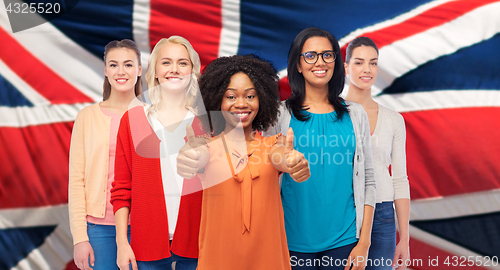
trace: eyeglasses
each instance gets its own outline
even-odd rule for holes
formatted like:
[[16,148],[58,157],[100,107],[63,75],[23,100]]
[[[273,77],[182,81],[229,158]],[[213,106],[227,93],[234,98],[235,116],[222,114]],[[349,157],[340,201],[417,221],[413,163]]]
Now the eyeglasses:
[[320,54],[322,58],[325,63],[332,63],[336,60],[336,55],[333,51],[329,50],[330,51],[324,51],[320,53],[315,52],[313,51],[309,51],[301,54],[304,58],[305,62],[309,64],[315,64],[319,58]]

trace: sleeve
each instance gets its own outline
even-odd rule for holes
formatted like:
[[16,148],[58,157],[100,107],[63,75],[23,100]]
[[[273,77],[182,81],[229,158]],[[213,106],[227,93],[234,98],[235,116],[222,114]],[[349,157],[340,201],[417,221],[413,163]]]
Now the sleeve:
[[87,233],[86,216],[86,203],[84,179],[85,169],[84,126],[84,112],[80,111],[77,116],[74,125],[71,138],[69,160],[69,177],[68,200],[69,214],[70,228],[73,238],[73,243],[75,244],[89,240]]
[[406,143],[406,134],[404,118],[397,112],[397,118],[393,119],[394,123],[395,131],[393,141],[391,157],[392,161],[391,163],[394,192],[394,199],[410,199],[409,183],[407,175],[406,162],[406,153],[405,149]]
[[361,117],[360,122],[361,126],[360,127],[361,132],[362,148],[364,158],[365,182],[365,205],[369,205],[375,207],[376,201],[376,185],[373,161],[372,148],[371,146],[369,121],[366,113],[361,107],[360,116]]
[[126,112],[121,119],[117,137],[115,160],[115,178],[112,184],[111,197],[110,201],[113,206],[113,212],[115,213],[119,209],[123,207],[130,207],[131,203],[132,172],[132,165],[131,154],[134,149],[130,131],[128,112]]

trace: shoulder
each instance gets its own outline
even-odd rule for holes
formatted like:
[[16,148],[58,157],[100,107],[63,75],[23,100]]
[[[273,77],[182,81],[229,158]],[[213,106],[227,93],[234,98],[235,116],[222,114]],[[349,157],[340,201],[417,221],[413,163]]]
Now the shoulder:
[[404,127],[404,120],[403,116],[399,113],[382,105],[379,104],[379,113],[383,113],[385,117],[384,116],[384,120],[388,120],[389,121],[396,126],[403,125]]
[[79,111],[77,115],[76,119],[80,121],[85,119],[88,118],[94,117],[100,115],[98,114],[100,109],[99,103],[96,103],[88,106],[87,106]]
[[363,107],[359,104],[348,100],[345,100],[345,105],[346,103],[349,114],[353,113],[360,114],[360,113],[365,112],[364,111]]

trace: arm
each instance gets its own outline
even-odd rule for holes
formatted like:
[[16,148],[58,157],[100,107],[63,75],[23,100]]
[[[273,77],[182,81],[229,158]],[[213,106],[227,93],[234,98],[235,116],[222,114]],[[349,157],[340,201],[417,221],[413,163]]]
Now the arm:
[[134,253],[129,243],[127,235],[128,227],[129,207],[122,207],[115,212],[116,233],[117,253],[117,264],[120,270],[129,270],[129,265],[131,262],[133,270],[138,270],[138,268]]
[[406,135],[404,119],[400,114],[397,114],[394,137],[393,141],[391,157],[392,157],[392,170],[394,193],[394,200],[398,224],[400,240],[396,247],[393,264],[397,265],[400,258],[403,263],[396,269],[401,270],[406,269],[405,260],[409,258],[409,226],[410,204],[409,182],[407,177],[406,162],[406,154],[405,150],[406,140]]
[[[410,203],[410,199],[398,199],[394,201],[395,205],[399,231],[400,240],[396,247],[395,254],[393,261],[393,265],[398,265],[397,270],[401,270],[406,269],[405,261],[410,258],[409,249],[409,223]],[[403,262],[398,263],[399,258]]]
[[72,133],[70,149],[69,166],[69,189],[68,199],[70,226],[74,244],[74,261],[78,268],[83,270],[92,269],[89,265],[89,257],[90,263],[93,267],[94,261],[94,254],[87,235],[86,214],[86,203],[84,183],[85,160],[84,139],[84,121],[83,113],[79,112],[75,121]]
[[117,254],[117,264],[121,270],[129,270],[129,263],[131,263],[134,270],[138,270],[135,258],[135,256],[129,243],[127,235],[128,227],[128,223],[131,201],[132,175],[131,170],[131,160],[127,155],[133,147],[131,140],[129,136],[128,112],[124,114],[120,123],[117,140],[115,162],[115,178],[112,184],[113,188],[111,190],[111,201],[115,215]]
[[[371,242],[371,233],[373,221],[374,208],[376,203],[376,183],[374,175],[373,158],[370,137],[370,132],[369,121],[366,113],[364,110],[360,110],[360,127],[359,127],[361,139],[359,140],[362,144],[362,148],[364,159],[365,180],[364,211],[359,241],[355,248],[351,251],[350,260],[363,261],[353,265],[353,269],[360,270],[365,269],[368,252]],[[346,265],[346,270],[350,269]]]
[[310,170],[308,162],[305,158],[303,154],[293,149],[293,133],[292,128],[289,128],[286,138],[282,137],[283,136],[279,137],[277,142],[271,149],[269,153],[269,159],[274,167],[279,171],[289,173],[293,180],[297,182],[302,182],[307,180],[310,176]]
[[[369,250],[371,243],[371,234],[373,219],[374,211],[374,207],[368,205],[364,205],[364,210],[363,221],[360,234],[360,237],[356,246],[354,247],[349,256],[349,262],[353,261],[353,266],[351,269],[355,270],[356,269],[360,270],[365,269]],[[345,270],[349,270],[349,266],[345,266]]]

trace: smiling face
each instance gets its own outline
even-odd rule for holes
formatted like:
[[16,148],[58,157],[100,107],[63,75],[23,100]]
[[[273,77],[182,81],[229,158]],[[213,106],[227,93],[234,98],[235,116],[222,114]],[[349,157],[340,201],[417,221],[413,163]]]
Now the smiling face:
[[361,90],[370,90],[375,82],[377,76],[378,70],[378,56],[377,52],[374,48],[370,46],[366,46],[362,45],[362,46],[356,48],[352,51],[352,55],[349,63],[345,63],[345,67],[346,71],[349,76],[350,84],[350,88],[355,87]]
[[130,91],[134,92],[135,86],[139,75],[142,71],[142,68],[139,64],[137,54],[133,50],[125,48],[116,48],[111,50],[107,53],[106,58],[105,74],[111,86],[111,91],[116,91],[124,93]]
[[167,43],[161,48],[156,65],[155,72],[155,78],[157,78],[161,86],[162,90],[164,90],[176,92],[185,91],[189,83],[191,78],[192,64],[187,50],[183,45],[171,43]]
[[259,100],[254,85],[248,76],[244,72],[240,72],[233,75],[223,97],[221,108],[222,113],[226,122],[226,133],[234,127],[243,128],[246,136],[252,133],[252,123],[256,116],[259,110]]
[[[297,68],[298,72],[302,74],[304,78],[305,82],[306,91],[311,88],[318,88],[328,90],[328,83],[331,79],[334,73],[335,61],[331,63],[325,63],[321,56],[319,56],[317,62],[313,64],[308,64],[301,55]],[[306,40],[302,48],[301,53],[309,52],[312,51],[320,54],[326,51],[332,51],[333,49],[332,45],[328,39],[324,37],[312,37]]]

